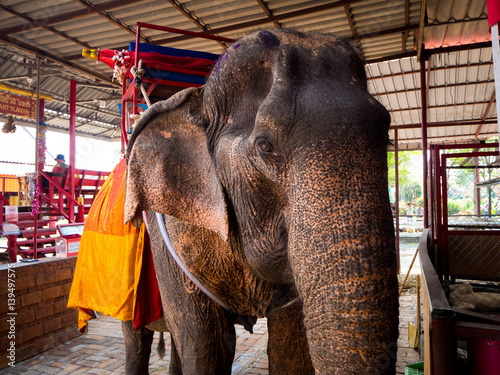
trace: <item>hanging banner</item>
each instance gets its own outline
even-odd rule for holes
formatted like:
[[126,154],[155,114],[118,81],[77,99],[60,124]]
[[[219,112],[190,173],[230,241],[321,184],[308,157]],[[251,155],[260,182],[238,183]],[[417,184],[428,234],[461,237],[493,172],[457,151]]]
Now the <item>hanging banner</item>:
[[0,113],[8,114],[16,116],[25,117],[33,119],[37,118],[36,117],[36,100],[3,92],[0,92]]

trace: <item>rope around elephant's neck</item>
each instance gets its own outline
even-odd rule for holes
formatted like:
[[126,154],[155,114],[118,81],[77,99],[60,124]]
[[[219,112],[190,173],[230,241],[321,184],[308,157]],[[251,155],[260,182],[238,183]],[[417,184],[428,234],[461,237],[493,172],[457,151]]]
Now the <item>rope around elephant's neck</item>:
[[[142,93],[148,107],[148,108],[151,107],[151,103],[143,84],[142,77],[145,72],[145,68],[144,70],[142,66],[143,62],[141,58],[138,63],[137,67],[133,66],[130,71],[134,78],[135,86],[140,89]],[[131,118],[136,120],[140,118],[140,114],[131,114],[130,116]]]
[[175,250],[171,241],[165,224],[164,219],[162,214],[155,212],[157,221],[162,237],[167,248],[170,254],[177,264],[189,279],[205,294],[211,299],[224,309],[233,314],[233,313],[229,306],[222,301],[209,290],[205,286],[187,267]]
[[[158,226],[165,244],[170,254],[180,268],[191,281],[206,295],[225,310],[234,315],[239,317],[237,321],[245,327],[250,332],[252,332],[252,326],[244,319],[233,312],[230,307],[223,302],[202,283],[187,267],[174,248],[167,230],[162,214],[155,212]],[[301,301],[300,297],[298,296],[280,306],[273,309],[273,312],[288,308]],[[143,211],[144,222],[147,223],[147,213]]]

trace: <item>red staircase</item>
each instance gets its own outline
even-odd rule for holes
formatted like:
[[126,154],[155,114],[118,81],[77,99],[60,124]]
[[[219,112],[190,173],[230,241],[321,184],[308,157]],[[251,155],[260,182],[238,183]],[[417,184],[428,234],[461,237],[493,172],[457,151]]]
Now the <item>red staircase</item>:
[[[18,220],[17,225],[20,230],[20,235],[8,235],[7,251],[12,262],[17,261],[17,254],[23,258],[36,258],[43,257],[47,254],[55,254],[55,241],[58,236],[56,222],[60,219],[65,219],[70,223],[83,222],[97,193],[110,172],[92,171],[77,169],[73,181],[75,189],[75,198],[68,192],[69,178],[67,171],[60,185],[52,178],[44,172],[40,171],[39,182],[40,189],[38,213],[34,216],[32,206],[18,206]],[[0,229],[5,219],[4,206],[9,204],[8,200],[0,193]]]
[[17,207],[20,208],[18,225],[20,229],[20,236],[15,236],[15,245],[16,255],[20,255],[24,258],[30,258],[34,257],[34,239],[36,236],[37,257],[42,257],[49,253],[55,253],[55,236],[57,232],[55,225],[60,215],[59,212],[46,207],[41,208],[36,218],[32,216],[31,207]]

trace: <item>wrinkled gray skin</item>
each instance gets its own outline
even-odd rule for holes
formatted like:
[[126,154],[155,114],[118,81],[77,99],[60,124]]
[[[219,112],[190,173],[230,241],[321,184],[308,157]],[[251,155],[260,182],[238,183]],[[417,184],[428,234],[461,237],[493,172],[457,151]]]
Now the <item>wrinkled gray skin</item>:
[[[393,374],[398,333],[398,307],[394,234],[387,187],[386,147],[388,143],[389,114],[368,92],[363,64],[349,44],[333,36],[280,30],[258,32],[245,37],[230,47],[220,59],[203,88],[185,90],[166,101],[154,105],[138,123],[129,144],[128,174],[126,198],[126,220],[139,224],[142,210],[147,210],[152,249],[167,327],[171,333],[173,348],[171,374],[227,374],[231,372],[235,343],[234,316],[215,304],[185,277],[167,252],[158,231],[153,211],[163,214],[175,248],[190,270],[239,316],[268,317],[269,339],[268,349],[270,374]],[[129,372],[145,373],[149,331],[134,332],[125,326],[128,352],[137,354],[129,364]],[[301,302],[283,309],[278,308],[298,295]],[[136,342],[132,346],[130,336],[135,334]]]

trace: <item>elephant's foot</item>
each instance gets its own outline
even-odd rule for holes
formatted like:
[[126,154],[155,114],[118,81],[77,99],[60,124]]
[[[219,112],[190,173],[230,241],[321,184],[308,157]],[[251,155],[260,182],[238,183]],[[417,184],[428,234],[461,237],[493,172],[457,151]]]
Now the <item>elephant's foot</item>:
[[148,373],[149,360],[151,352],[151,348],[154,332],[146,328],[142,328],[134,331],[133,321],[127,321],[122,323],[122,330],[124,335],[126,351],[126,362],[125,371],[126,375],[142,375]]
[[180,357],[176,348],[173,338],[171,336],[171,352],[170,369],[169,374],[172,375],[182,375],[182,367]]
[[309,352],[305,328],[303,322],[302,307],[302,303],[298,303],[287,308],[272,312],[268,317],[268,332],[269,336],[268,345],[269,373],[275,375],[283,374],[290,375],[311,375],[315,373]]

